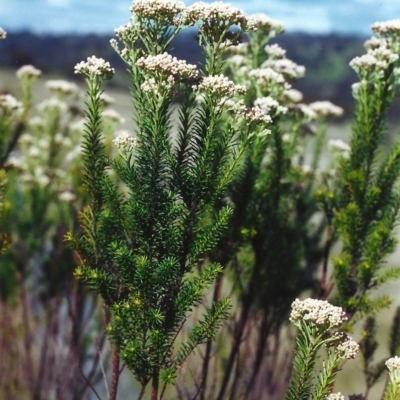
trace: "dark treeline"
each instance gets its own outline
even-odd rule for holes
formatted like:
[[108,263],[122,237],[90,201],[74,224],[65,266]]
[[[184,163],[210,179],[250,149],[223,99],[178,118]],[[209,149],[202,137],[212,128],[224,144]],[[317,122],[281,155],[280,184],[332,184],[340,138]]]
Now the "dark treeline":
[[[305,78],[299,80],[295,87],[304,93],[305,103],[317,100],[329,100],[345,108],[347,116],[350,116],[353,102],[351,95],[351,84],[356,81],[356,75],[349,66],[349,62],[353,57],[363,54],[363,38],[333,35],[317,36],[301,33],[285,33],[274,40],[287,50],[287,57],[299,64],[305,66],[307,71]],[[7,38],[0,45],[0,66],[14,68],[27,64],[31,64],[47,73],[58,74],[70,79],[74,79],[74,66],[80,61],[94,54],[107,60],[118,70],[124,70],[125,66],[109,44],[109,39],[113,36],[103,35],[41,35],[25,32],[9,32]],[[173,44],[172,53],[179,58],[183,58],[192,63],[202,62],[202,55],[200,49],[195,40],[196,31],[190,30],[179,35]],[[126,86],[127,74],[117,74],[113,84],[117,86]]]

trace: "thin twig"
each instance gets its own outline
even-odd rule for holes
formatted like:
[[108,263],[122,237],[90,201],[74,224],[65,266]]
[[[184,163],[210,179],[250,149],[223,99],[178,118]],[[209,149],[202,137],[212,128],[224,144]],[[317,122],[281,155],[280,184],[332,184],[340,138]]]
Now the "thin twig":
[[79,370],[82,376],[86,383],[94,393],[98,400],[102,400],[101,399],[99,395],[93,386],[90,382],[86,377],[82,370],[81,366],[79,364]]
[[107,380],[105,372],[104,367],[101,356],[100,352],[100,348],[98,347],[97,340],[96,341],[96,347],[99,357],[99,362],[103,377],[104,383],[106,390],[108,398],[110,398],[110,394],[107,382]]

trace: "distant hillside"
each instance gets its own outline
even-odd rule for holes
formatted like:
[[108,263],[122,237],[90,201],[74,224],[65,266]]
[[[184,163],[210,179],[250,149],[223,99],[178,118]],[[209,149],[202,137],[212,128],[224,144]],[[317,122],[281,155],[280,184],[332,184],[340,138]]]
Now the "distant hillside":
[[[287,57],[307,68],[307,76],[296,83],[296,87],[304,93],[306,102],[318,100],[329,100],[345,108],[348,116],[351,112],[351,108],[353,103],[351,95],[351,84],[356,81],[356,76],[349,66],[349,61],[354,57],[363,53],[363,39],[356,37],[346,37],[334,35],[324,36],[314,36],[306,34],[285,34],[278,37],[275,41],[287,50]],[[126,67],[108,43],[111,36],[100,36],[94,35],[80,36],[66,35],[62,36],[40,35],[25,32],[15,33],[9,32],[7,39],[0,42],[0,66],[7,66],[15,69],[25,64],[32,64],[48,73],[55,73],[74,79],[74,66],[80,61],[94,54],[107,60],[117,69],[124,71]],[[180,34],[173,43],[173,54],[192,63],[199,63],[202,59],[202,55],[198,46],[194,39],[196,32],[192,30]],[[117,74],[113,85],[126,87],[127,81],[127,74]]]

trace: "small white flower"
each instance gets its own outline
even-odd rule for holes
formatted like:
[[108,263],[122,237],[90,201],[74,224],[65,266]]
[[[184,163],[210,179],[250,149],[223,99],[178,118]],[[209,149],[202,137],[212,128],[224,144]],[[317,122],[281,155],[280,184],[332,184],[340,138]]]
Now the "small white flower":
[[345,313],[341,307],[337,307],[332,305],[326,301],[308,298],[302,301],[297,298],[292,304],[292,311],[290,317],[290,321],[294,323],[301,321],[310,322],[318,326],[326,327],[328,330],[341,325],[346,320]]
[[235,7],[230,4],[218,1],[211,3],[205,3],[200,1],[195,3],[187,8],[183,13],[183,19],[186,25],[193,25],[200,21],[200,30],[202,25],[209,27],[222,27],[223,31],[227,27],[234,25],[239,26],[242,31],[254,29],[252,23],[243,11]]
[[69,191],[64,191],[60,193],[59,193],[58,197],[60,201],[70,202],[75,200],[77,198],[75,194],[73,192]]
[[372,25],[371,28],[375,33],[385,36],[392,34],[396,35],[400,35],[400,19],[394,19],[396,20],[391,20],[383,22],[377,22]]
[[113,123],[118,124],[122,124],[126,121],[125,120],[116,110],[112,109],[105,109],[102,114],[103,118]]
[[16,112],[21,111],[23,107],[22,103],[15,98],[15,97],[9,94],[2,94],[4,95],[0,95],[0,108],[1,108],[7,112]]
[[0,40],[3,39],[5,39],[7,35],[7,33],[4,29],[0,27]]
[[285,79],[283,75],[282,74],[277,72],[273,69],[270,67],[267,67],[263,68],[259,68],[251,70],[248,75],[256,80],[257,85],[274,84],[281,84],[285,83]]
[[303,94],[299,91],[295,89],[291,88],[286,90],[282,93],[282,96],[283,100],[293,103],[298,103],[302,101],[303,99]]
[[349,337],[348,338],[347,334],[343,342],[339,343],[337,347],[336,346],[336,351],[340,353],[341,356],[346,359],[354,359],[359,349],[359,345]]
[[78,86],[74,83],[63,80],[48,80],[45,85],[52,92],[58,94],[67,96],[76,94],[78,91]]
[[29,156],[34,158],[39,157],[39,156],[42,152],[41,151],[38,147],[34,146],[33,146],[29,148],[28,153]]
[[284,32],[284,25],[280,22],[271,18],[264,14],[255,14],[250,16],[251,21],[255,26],[258,31],[261,31],[271,37],[275,37],[276,35]]
[[343,115],[343,108],[339,107],[328,101],[317,101],[312,103],[308,106],[319,116],[328,117],[328,116],[332,116],[339,117]]
[[20,79],[27,79],[32,80],[38,78],[42,73],[40,70],[31,65],[25,65],[21,67],[16,71],[16,76]]
[[388,359],[385,363],[390,372],[392,372],[398,369],[400,369],[400,357],[396,356],[395,357]]
[[85,75],[89,79],[111,79],[116,71],[110,65],[110,64],[103,59],[92,56],[93,57],[88,57],[86,62],[82,61],[75,66],[75,74],[81,74]]
[[264,113],[269,114],[285,114],[287,111],[287,107],[281,106],[278,101],[273,98],[269,96],[259,98],[254,101],[254,106],[259,107]]
[[346,153],[346,152],[350,152],[351,150],[350,146],[343,141],[339,139],[330,139],[328,142],[328,146],[335,150],[337,150]]
[[116,137],[113,141],[117,148],[130,152],[137,146],[137,139],[133,137],[129,134],[129,132],[122,130],[124,131],[120,131],[116,132],[117,136]]
[[225,76],[221,74],[222,75],[211,76],[206,76],[198,86],[199,93],[206,93],[210,95],[217,95],[221,98],[231,99],[236,94],[242,95],[246,93],[246,87],[242,85],[238,85]]
[[64,102],[56,98],[51,98],[45,100],[38,104],[37,109],[38,107],[38,110],[44,113],[51,113],[56,112],[61,115],[61,114],[65,113],[68,109],[68,105]]
[[166,79],[168,76],[179,77],[179,79],[189,79],[196,78],[199,74],[196,65],[189,64],[183,60],[179,60],[167,53],[152,56],[142,57],[137,60],[136,65],[143,70],[144,73],[161,80]]
[[345,397],[339,392],[337,393],[333,393],[329,394],[326,398],[326,400],[345,400]]
[[170,23],[174,21],[177,15],[178,14],[185,10],[185,6],[183,2],[174,0],[136,0],[134,4],[130,8],[130,12],[135,14],[137,18],[153,20],[157,20]]
[[100,98],[104,105],[104,106],[108,106],[115,103],[115,98],[114,98],[103,92],[102,94],[101,92]]
[[265,61],[260,67],[263,68],[271,68],[278,73],[291,79],[297,79],[303,77],[305,74],[305,67],[297,64],[291,60],[285,58],[280,59],[270,59]]
[[286,50],[281,47],[277,44],[273,44],[271,45],[266,45],[264,48],[264,50],[268,56],[272,57],[276,59],[280,59],[285,57],[286,55]]

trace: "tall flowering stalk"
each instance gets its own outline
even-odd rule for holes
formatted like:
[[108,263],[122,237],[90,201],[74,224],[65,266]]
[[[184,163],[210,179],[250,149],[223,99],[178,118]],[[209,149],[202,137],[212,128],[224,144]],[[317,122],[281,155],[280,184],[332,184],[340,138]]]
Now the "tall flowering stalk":
[[395,144],[384,160],[380,161],[379,153],[386,133],[386,117],[400,84],[399,75],[399,59],[400,31],[398,21],[389,21],[375,24],[371,27],[376,36],[366,42],[367,53],[352,60],[350,64],[359,77],[359,81],[353,85],[353,94],[356,104],[349,155],[341,159],[338,174],[339,180],[337,193],[326,204],[326,210],[334,216],[333,223],[335,234],[342,239],[343,249],[340,255],[334,259],[334,270],[335,282],[331,282],[329,292],[335,284],[338,288],[340,303],[353,316],[357,311],[359,316],[376,310],[389,304],[390,300],[386,295],[371,299],[370,292],[379,285],[400,275],[400,270],[396,268],[381,273],[381,268],[387,255],[394,250],[396,241],[394,231],[400,208],[400,199],[397,186],[400,173],[400,143]]
[[386,361],[386,365],[389,371],[389,380],[383,399],[386,400],[400,400],[400,357],[396,356]]
[[[151,400],[163,397],[168,383],[172,383],[186,358],[200,344],[215,337],[218,328],[227,316],[231,301],[222,297],[207,309],[202,319],[188,331],[187,340],[177,347],[175,342],[179,332],[184,328],[188,313],[201,302],[203,292],[221,273],[222,267],[217,263],[207,263],[196,273],[197,267],[219,240],[231,215],[231,207],[225,206],[211,216],[212,205],[220,199],[235,172],[244,149],[260,135],[264,135],[272,119],[264,112],[250,113],[245,108],[227,122],[223,117],[228,102],[245,91],[221,74],[222,54],[226,47],[236,43],[228,33],[230,25],[238,25],[241,29],[232,36],[237,38],[248,26],[246,16],[239,10],[217,3],[210,5],[200,3],[187,9],[179,2],[138,0],[131,8],[132,21],[116,30],[118,40],[112,39],[111,44],[126,63],[131,76],[136,128],[135,137],[124,134],[115,140],[120,155],[110,160],[105,154],[102,134],[101,83],[114,73],[107,63],[94,57],[76,66],[76,72],[85,75],[89,95],[84,143],[84,179],[93,203],[81,213],[82,235],[68,235],[67,240],[79,253],[82,261],[75,274],[101,294],[111,316],[107,331],[114,347],[112,388],[109,397],[115,400],[120,358],[133,373],[141,386],[139,398],[143,397],[147,384],[151,382]],[[208,61],[203,71],[171,56],[166,51],[171,40],[184,25],[191,25],[200,19],[201,42]],[[173,134],[172,104],[179,90],[183,102],[178,108],[177,135]],[[108,172],[112,168],[119,177],[115,181]]]
[[[335,394],[330,394],[339,367],[344,360],[354,358],[359,348],[358,344],[350,339],[345,333],[334,330],[343,324],[346,320],[345,314],[341,308],[333,306],[325,301],[309,299],[303,301],[297,300],[293,301],[290,320],[299,330],[297,341],[296,353],[293,365],[293,376],[285,398],[287,400],[293,400],[304,399],[323,400],[327,398],[334,398]],[[323,361],[322,370],[317,376],[315,384],[313,380],[315,376],[316,364],[322,349],[326,351],[327,359]]]

